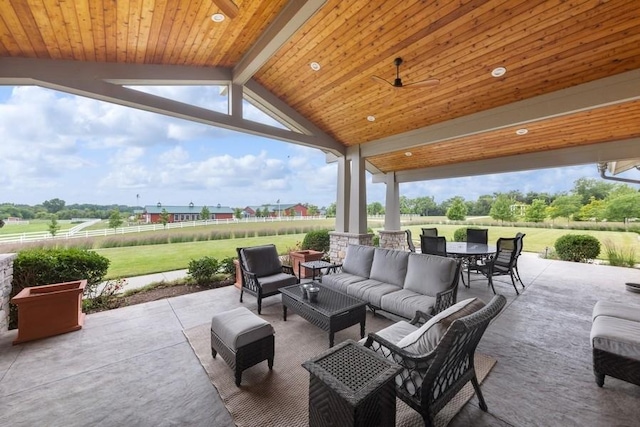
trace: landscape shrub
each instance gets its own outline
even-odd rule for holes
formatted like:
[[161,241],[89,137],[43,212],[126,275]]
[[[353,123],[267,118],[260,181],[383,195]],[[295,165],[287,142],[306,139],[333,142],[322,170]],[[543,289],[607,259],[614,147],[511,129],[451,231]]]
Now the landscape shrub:
[[462,227],[464,228],[459,228],[454,231],[454,241],[457,242],[465,242],[466,240],[467,228],[469,227]]
[[308,249],[319,251],[324,253],[328,253],[330,248],[330,241],[329,230],[325,229],[321,229],[307,232],[302,242],[301,247],[302,250],[310,250]]
[[90,295],[87,295],[87,298],[83,299],[83,307],[84,311],[91,312],[107,310],[118,308],[122,302],[118,295],[122,290],[126,284],[126,279],[117,279],[105,282],[100,286],[94,288]]
[[220,265],[219,272],[224,274],[230,277],[235,275],[235,270],[234,257],[226,257],[220,261]]
[[[12,297],[19,293],[24,288],[86,279],[85,295],[90,296],[95,295],[96,289],[106,274],[110,263],[109,259],[92,251],[73,248],[38,248],[24,250],[18,253],[13,265]],[[17,326],[17,310],[15,306],[11,305],[9,318],[10,328]]]
[[198,285],[207,285],[214,281],[221,267],[220,263],[217,259],[206,256],[199,259],[193,259],[189,261],[187,273],[190,278]]
[[587,235],[582,235],[568,234],[562,236],[556,240],[554,247],[559,259],[567,261],[580,262],[587,262],[588,260],[595,259],[600,253],[600,243],[597,238]]

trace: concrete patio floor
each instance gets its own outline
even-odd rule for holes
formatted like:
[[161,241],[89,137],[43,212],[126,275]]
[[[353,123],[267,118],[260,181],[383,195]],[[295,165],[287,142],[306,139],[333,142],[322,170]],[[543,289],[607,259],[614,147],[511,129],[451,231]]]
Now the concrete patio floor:
[[[239,306],[237,288],[228,287],[89,315],[80,331],[16,346],[11,345],[15,331],[0,335],[0,426],[232,426],[233,422],[181,330],[207,322],[213,313]],[[496,290],[509,298],[506,308],[488,329],[478,349],[499,361],[481,386],[490,412],[481,412],[474,397],[454,419],[449,426],[631,426],[640,424],[640,387],[607,377],[604,388],[596,387],[592,371],[589,337],[593,304],[600,299],[640,306],[640,295],[625,291],[624,282],[640,282],[640,270],[545,260],[526,252],[520,259],[520,269],[526,288],[517,298],[511,284],[497,283]],[[488,302],[493,294],[483,281],[474,281],[469,289],[460,286],[458,300],[475,295]],[[255,310],[255,298],[247,296],[243,305]],[[264,305],[280,304],[278,296],[264,300]]]

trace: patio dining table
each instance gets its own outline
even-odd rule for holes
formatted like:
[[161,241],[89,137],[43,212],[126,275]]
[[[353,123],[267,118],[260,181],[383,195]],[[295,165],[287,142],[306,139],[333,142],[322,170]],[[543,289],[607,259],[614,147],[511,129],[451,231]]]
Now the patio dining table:
[[[452,257],[464,259],[467,265],[467,282],[465,286],[469,287],[470,281],[470,271],[469,266],[474,260],[480,257],[487,257],[496,253],[496,246],[487,244],[460,242],[447,242],[446,245],[447,254]],[[463,279],[463,285],[464,283],[464,277]]]

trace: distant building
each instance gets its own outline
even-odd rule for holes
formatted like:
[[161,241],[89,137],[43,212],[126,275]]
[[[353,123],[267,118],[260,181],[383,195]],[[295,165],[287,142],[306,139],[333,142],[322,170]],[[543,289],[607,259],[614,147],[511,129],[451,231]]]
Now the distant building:
[[[192,203],[186,206],[165,206],[159,203],[156,205],[148,205],[144,207],[142,211],[135,211],[134,214],[140,214],[145,223],[160,223],[160,216],[164,209],[169,215],[169,222],[174,223],[174,222],[193,221],[203,219],[199,217],[204,206],[197,206]],[[234,212],[232,208],[218,205],[214,206],[206,206],[210,213],[209,219],[232,219]]]
[[[287,204],[283,203],[281,204],[253,206],[247,206],[243,211],[244,217],[268,216],[268,217],[301,216],[308,216],[308,212],[307,207],[299,203],[295,204]],[[264,216],[265,207],[268,214]],[[259,210],[260,214],[257,214]]]

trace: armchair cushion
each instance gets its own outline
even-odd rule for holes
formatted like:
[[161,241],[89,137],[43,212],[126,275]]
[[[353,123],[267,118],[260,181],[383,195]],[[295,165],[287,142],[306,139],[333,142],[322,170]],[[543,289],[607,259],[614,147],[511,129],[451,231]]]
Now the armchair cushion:
[[413,354],[425,354],[430,352],[435,349],[441,339],[453,321],[473,313],[486,305],[480,300],[476,298],[471,298],[466,300],[459,302],[434,316],[427,322],[415,331],[403,338],[398,344],[399,347]]
[[[376,335],[394,344],[396,344],[402,339],[409,334],[417,330],[417,327],[408,322],[404,321],[399,321],[377,332],[376,331]],[[366,337],[359,341],[362,345],[366,342],[367,338]]]
[[242,249],[243,258],[245,269],[249,272],[256,274],[256,276],[260,278],[266,276],[268,276],[282,272],[282,266],[275,245],[263,245],[265,246],[248,247]]
[[276,274],[260,277],[260,285],[264,293],[267,294],[274,292],[283,287],[293,285],[297,283],[297,279],[296,276],[280,272]]
[[370,275],[375,249],[373,246],[349,245],[346,254],[343,264],[343,272],[357,276],[366,278],[370,277]]
[[404,282],[404,289],[435,297],[438,293],[449,289],[455,278],[457,264],[454,259],[424,254],[409,254],[407,273]]

